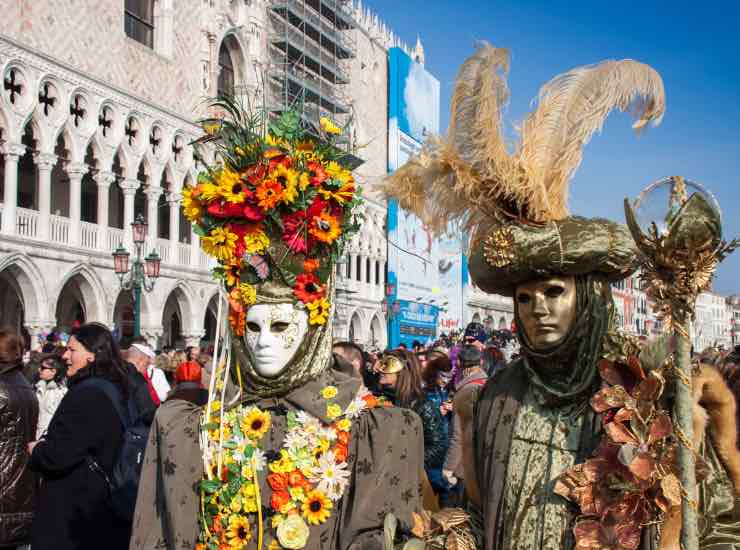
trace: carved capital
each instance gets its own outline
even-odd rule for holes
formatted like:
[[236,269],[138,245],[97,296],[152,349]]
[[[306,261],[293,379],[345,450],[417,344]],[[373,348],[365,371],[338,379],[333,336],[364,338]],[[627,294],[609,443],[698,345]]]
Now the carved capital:
[[140,183],[137,179],[124,179],[119,184],[122,190],[124,195],[134,195],[139,187]]
[[34,161],[37,167],[42,170],[51,170],[56,163],[58,158],[56,155],[49,153],[42,153],[38,152],[34,154]]
[[145,194],[149,200],[157,201],[159,197],[163,192],[163,188],[156,186],[150,186],[145,190]]
[[95,176],[95,180],[98,186],[98,187],[102,187],[107,188],[114,182],[116,178],[116,174],[113,172],[103,171],[99,171]]
[[7,161],[8,160],[12,160],[17,162],[20,157],[24,154],[26,150],[26,146],[22,144],[18,143],[4,142],[6,143],[0,144],[0,148]]
[[65,171],[70,179],[81,179],[83,175],[87,173],[89,169],[87,165],[83,163],[76,163],[68,162],[65,166]]

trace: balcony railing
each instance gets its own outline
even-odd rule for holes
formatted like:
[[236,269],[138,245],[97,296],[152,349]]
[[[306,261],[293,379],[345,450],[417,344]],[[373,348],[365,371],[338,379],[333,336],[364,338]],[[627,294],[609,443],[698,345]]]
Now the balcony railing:
[[38,234],[38,218],[39,216],[37,211],[20,208],[17,208],[16,213],[16,232],[19,237],[36,238]]
[[70,226],[69,219],[61,216],[51,215],[50,218],[50,238],[52,242],[63,244],[70,244]]
[[80,247],[85,248],[96,249],[99,229],[98,225],[87,222],[81,222],[80,229]]

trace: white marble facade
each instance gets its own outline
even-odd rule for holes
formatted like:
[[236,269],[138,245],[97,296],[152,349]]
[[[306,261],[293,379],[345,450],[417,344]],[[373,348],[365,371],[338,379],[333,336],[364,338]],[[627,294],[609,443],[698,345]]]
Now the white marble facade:
[[[190,141],[201,133],[195,121],[204,114],[204,100],[215,95],[223,82],[223,50],[227,50],[235,94],[254,96],[270,62],[270,19],[275,2],[264,0],[150,1],[152,32],[143,43],[127,35],[123,2],[110,0],[49,0],[44,2],[16,1],[6,7],[0,37],[0,324],[35,335],[57,326],[66,330],[76,321],[99,321],[126,333],[132,329],[131,295],[121,291],[111,254],[120,244],[132,251],[130,224],[138,213],[146,217],[150,228],[145,250],[156,250],[162,259],[161,276],[152,292],[143,296],[141,332],[157,345],[189,345],[212,338],[217,306],[217,288],[209,276],[209,261],[180,211],[179,194],[181,187],[198,176]],[[381,308],[385,273],[385,204],[372,189],[387,171],[387,47],[401,45],[386,26],[365,8],[337,0],[335,4],[354,16],[357,26],[346,32],[354,44],[354,56],[344,61],[350,79],[343,90],[356,120],[352,138],[364,163],[355,174],[368,198],[362,230],[351,245],[352,270],[338,277],[336,338],[384,347],[386,322]]]

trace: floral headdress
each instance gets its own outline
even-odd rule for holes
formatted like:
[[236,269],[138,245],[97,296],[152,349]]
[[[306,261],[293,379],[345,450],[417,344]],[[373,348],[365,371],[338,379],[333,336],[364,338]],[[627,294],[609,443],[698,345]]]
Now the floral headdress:
[[308,308],[310,325],[325,325],[331,310],[329,284],[334,264],[340,255],[344,244],[358,228],[352,209],[360,202],[358,187],[344,161],[346,155],[336,145],[336,140],[343,130],[326,118],[322,118],[319,136],[309,134],[301,124],[300,114],[291,109],[270,122],[266,113],[253,113],[231,98],[221,98],[211,105],[224,113],[223,117],[204,119],[202,123],[206,134],[195,145],[212,144],[215,148],[215,162],[199,175],[196,185],[183,189],[183,205],[186,217],[193,223],[204,251],[219,261],[213,271],[215,278],[222,280],[229,297],[229,322],[235,336],[243,336],[247,308],[256,302],[261,289],[283,289],[282,295]]

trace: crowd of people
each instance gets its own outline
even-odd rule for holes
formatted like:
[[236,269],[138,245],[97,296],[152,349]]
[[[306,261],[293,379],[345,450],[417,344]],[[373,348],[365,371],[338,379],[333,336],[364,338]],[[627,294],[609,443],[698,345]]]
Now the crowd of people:
[[[25,352],[22,337],[9,331],[0,331],[0,414],[5,435],[0,443],[0,473],[3,477],[0,516],[0,547],[65,548],[98,548],[101,540],[108,540],[110,548],[128,548],[134,499],[117,507],[110,499],[117,486],[115,476],[134,425],[150,426],[158,407],[167,400],[182,399],[201,406],[207,403],[211,356],[199,347],[156,351],[141,337],[121,350],[112,333],[103,325],[92,323],[77,327],[67,338],[50,337],[41,351]],[[427,494],[440,507],[460,505],[465,481],[461,447],[463,438],[462,417],[471,417],[476,394],[488,378],[505,365],[504,343],[495,339],[478,323],[471,323],[463,334],[442,339],[424,346],[415,341],[411,349],[404,345],[383,352],[367,351],[353,342],[335,342],[333,347],[337,368],[360,378],[369,390],[397,406],[414,411],[422,420],[424,439],[424,467],[429,484]]]

